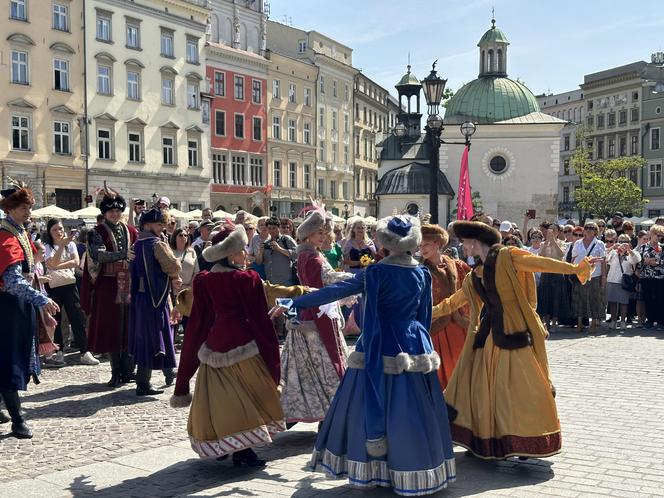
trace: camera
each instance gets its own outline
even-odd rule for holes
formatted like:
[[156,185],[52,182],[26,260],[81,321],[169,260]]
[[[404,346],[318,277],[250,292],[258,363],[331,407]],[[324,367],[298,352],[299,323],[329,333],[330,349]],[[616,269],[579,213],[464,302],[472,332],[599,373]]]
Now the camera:
[[266,250],[271,249],[272,243],[271,241],[265,241],[263,244],[263,248]]

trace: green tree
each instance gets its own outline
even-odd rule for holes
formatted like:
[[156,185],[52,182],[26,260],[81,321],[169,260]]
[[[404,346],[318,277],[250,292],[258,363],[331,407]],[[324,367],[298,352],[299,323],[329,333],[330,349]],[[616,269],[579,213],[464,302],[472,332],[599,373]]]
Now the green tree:
[[[478,191],[473,191],[471,188],[471,199],[473,207],[474,214],[483,213],[483,206],[480,194]],[[450,216],[452,220],[456,220],[457,214],[457,209],[456,207],[451,211]]]
[[645,160],[639,156],[626,156],[604,160],[591,160],[592,150],[588,147],[587,139],[590,129],[582,126],[577,132],[577,146],[572,155],[572,164],[580,179],[580,186],[575,192],[575,201],[583,214],[601,217],[608,217],[617,210],[626,213],[640,213],[648,200],[643,198],[642,189],[630,178],[644,166]]
[[445,88],[441,101],[441,103],[442,107],[446,108],[449,101],[453,96],[454,95],[454,91],[449,88]]

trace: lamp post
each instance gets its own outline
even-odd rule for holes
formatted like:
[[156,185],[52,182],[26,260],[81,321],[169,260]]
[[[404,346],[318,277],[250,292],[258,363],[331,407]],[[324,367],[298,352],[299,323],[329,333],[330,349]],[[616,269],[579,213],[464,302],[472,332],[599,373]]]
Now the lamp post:
[[347,220],[348,220],[349,216],[349,209],[348,203],[344,203],[344,219]]
[[153,206],[156,205],[159,197],[158,197],[157,193],[153,193],[152,197],[151,198],[153,202]]
[[440,139],[443,129],[443,119],[438,113],[447,80],[440,78],[435,68],[437,61],[432,64],[432,69],[429,75],[422,80],[422,87],[428,107],[428,113],[427,124],[425,128],[427,138],[430,148],[430,203],[431,224],[437,224],[439,211],[438,206],[438,183],[439,161],[439,148],[442,143],[470,146],[470,140],[476,129],[476,125],[468,120],[459,127],[465,138],[465,142],[446,142]]

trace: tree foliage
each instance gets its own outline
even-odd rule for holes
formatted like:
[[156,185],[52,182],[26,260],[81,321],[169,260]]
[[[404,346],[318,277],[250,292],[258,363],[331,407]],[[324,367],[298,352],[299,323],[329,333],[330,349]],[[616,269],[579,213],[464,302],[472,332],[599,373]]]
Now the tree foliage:
[[449,101],[454,95],[454,91],[449,88],[445,88],[441,101],[441,103],[442,107],[446,108]]
[[572,164],[580,179],[580,186],[575,192],[575,200],[578,206],[585,214],[601,217],[608,217],[617,210],[627,214],[640,214],[647,201],[643,197],[641,188],[631,178],[638,178],[638,172],[645,165],[645,160],[640,156],[625,156],[604,160],[591,160],[592,151],[587,145],[587,137],[590,130],[586,126],[577,131],[577,146],[572,156]]

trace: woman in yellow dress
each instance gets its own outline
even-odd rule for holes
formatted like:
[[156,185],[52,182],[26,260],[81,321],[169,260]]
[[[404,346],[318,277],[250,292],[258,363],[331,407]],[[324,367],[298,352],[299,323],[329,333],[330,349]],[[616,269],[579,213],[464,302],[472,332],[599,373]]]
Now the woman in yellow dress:
[[434,307],[433,318],[448,315],[466,304],[470,309],[470,325],[461,355],[445,392],[454,443],[467,448],[473,455],[486,459],[503,459],[509,457],[548,457],[561,450],[561,434],[545,347],[547,333],[536,312],[536,289],[534,272],[576,274],[583,284],[589,279],[595,259],[587,259],[576,265],[534,255],[525,250],[500,245],[500,233],[493,228],[480,222],[457,221],[453,225],[454,234],[463,241],[464,250],[480,262],[465,279],[461,289]]

